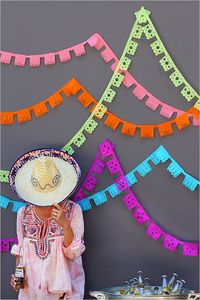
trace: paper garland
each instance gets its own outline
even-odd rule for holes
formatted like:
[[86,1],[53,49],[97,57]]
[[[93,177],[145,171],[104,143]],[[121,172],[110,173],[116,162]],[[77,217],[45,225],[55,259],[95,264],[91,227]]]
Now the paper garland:
[[[124,71],[125,75],[123,82],[124,86],[128,88],[134,86],[132,93],[136,96],[139,101],[144,103],[150,110],[155,111],[159,109],[161,110],[159,112],[162,117],[170,118],[174,115],[179,116],[185,112],[185,111],[176,108],[159,99],[156,97],[139,83],[131,73],[126,70],[125,73]],[[96,33],[96,37],[98,38],[98,46],[96,46],[96,45],[92,48],[97,50],[100,52],[101,49],[105,49],[101,52],[101,55],[105,62],[107,63],[113,60],[114,60],[114,64],[111,65],[111,68],[114,72],[115,66],[119,60],[115,54],[100,34]],[[136,53],[136,50],[133,55],[133,57]],[[199,110],[198,106],[195,108]]]
[[[122,127],[121,133],[132,137],[135,135],[137,128],[140,130],[140,138],[154,138],[155,129],[157,129],[159,133],[160,137],[162,137],[173,134],[173,129],[172,125],[176,124],[177,127],[180,131],[190,125],[189,117],[192,116],[193,118],[193,125],[196,126],[199,122],[199,111],[193,107],[187,112],[176,118],[170,121],[157,124],[149,124],[141,125],[125,121],[114,114],[107,110],[105,111],[106,118],[104,124],[111,128],[115,131],[120,125],[124,125]],[[86,108],[90,107],[92,103],[94,104],[90,111],[93,111],[96,106],[98,105],[98,101],[82,86],[78,80],[74,78],[74,83],[70,85],[72,89],[71,91],[74,95],[78,94],[78,99],[81,104]]]
[[48,103],[53,110],[64,102],[64,97],[60,94],[63,93],[68,97],[71,95],[70,92],[70,86],[73,81],[70,80],[60,89],[56,91],[56,92],[46,99],[32,106],[13,112],[1,112],[0,115],[0,124],[6,125],[13,124],[15,120],[14,119],[16,115],[19,123],[23,123],[32,120],[32,113],[34,113],[34,116],[38,118],[48,113],[49,112],[47,106]]
[[[153,138],[155,127],[158,131],[161,138],[162,137],[172,134],[173,132],[172,124],[176,124],[178,129],[181,130],[190,125],[189,117],[193,115],[193,125],[196,126],[199,122],[199,112],[193,107],[186,113],[183,114],[175,119],[171,121],[155,125],[138,125],[133,123],[127,122],[121,119],[107,110],[107,106],[103,105],[104,110],[102,114],[99,113],[103,110],[101,105],[99,109],[99,104],[87,90],[79,83],[77,79],[74,78],[69,81],[60,89],[51,96],[45,101],[49,101],[56,104],[57,99],[59,99],[59,96],[62,91],[67,97],[78,94],[79,93],[78,99],[84,107],[89,107],[93,103],[95,104],[95,108],[92,108],[92,112],[90,116],[78,132],[78,133],[74,135],[68,144],[64,146],[61,150],[73,154],[75,150],[71,147],[72,141],[79,148],[86,140],[86,138],[81,131],[85,131],[90,134],[95,130],[98,125],[98,120],[102,119],[104,113],[107,117],[103,123],[114,130],[116,130],[120,123],[124,124],[121,131],[122,134],[132,137],[134,136],[137,128],[141,129],[140,130],[140,138]],[[0,182],[8,182],[8,178],[9,170],[0,170]],[[22,117],[25,123],[26,118],[26,114],[22,115],[21,113],[21,119]],[[97,119],[97,121],[92,118],[95,112]],[[108,92],[106,97],[110,97],[112,93],[110,88],[110,95]],[[113,89],[112,91],[116,93]],[[82,92],[80,95],[80,91]]]
[[[96,99],[90,94],[86,90],[80,83],[76,78],[73,78],[67,82],[63,87],[58,90],[48,98],[32,106],[13,112],[0,112],[0,125],[9,125],[14,124],[15,120],[14,119],[16,115],[19,123],[24,123],[32,120],[32,114],[33,112],[36,118],[40,117],[48,113],[47,103],[53,109],[60,105],[65,101],[61,93],[68,97],[78,93],[81,89],[84,93],[78,98],[83,106],[87,107],[93,102],[96,106],[98,103]],[[172,121],[171,121],[157,125],[162,128],[166,128],[166,126],[172,130],[169,133],[169,134],[173,132],[171,125],[172,123],[176,123],[176,119],[180,124],[179,119],[185,119],[191,117],[193,118],[193,126],[199,126],[199,114],[198,110],[193,107],[186,112],[184,112]],[[120,124],[120,122],[128,125],[128,122],[124,121],[115,115],[114,114],[112,118],[110,112],[106,111],[106,115],[110,115],[109,119],[110,121],[104,123],[109,126],[109,124],[114,122],[114,128],[118,126],[116,123]],[[140,125],[133,124],[129,123],[131,128],[132,126],[140,128]],[[166,130],[164,135],[168,135],[167,134]],[[188,126],[191,122],[187,122]],[[163,130],[158,130],[161,131],[163,132]]]
[[186,80],[176,66],[169,54],[161,40],[156,29],[153,24],[150,18],[150,14],[151,12],[143,7],[139,11],[135,13],[137,21],[140,25],[138,27],[138,39],[141,39],[143,32],[148,40],[155,39],[150,45],[155,56],[163,55],[159,62],[165,72],[172,71],[169,76],[170,79],[175,87],[179,87],[183,85],[184,86],[181,91],[181,95],[189,102],[196,98],[197,102],[195,103],[194,107],[200,110],[200,97],[198,94],[191,86]]
[[101,119],[104,115],[107,109],[107,108],[103,103],[104,101],[111,102],[116,94],[116,91],[112,88],[119,88],[124,78],[123,71],[128,69],[130,65],[131,61],[125,54],[132,55],[134,49],[134,52],[137,47],[133,46],[133,38],[136,32],[137,24],[137,19],[133,26],[131,31],[119,62],[115,68],[115,70],[111,78],[100,99],[98,104],[93,111],[81,128],[65,146],[61,150],[69,154],[73,154],[74,152],[72,145],[79,147],[86,141],[86,136],[82,133],[85,131],[91,134],[95,130],[98,124],[93,118],[95,116]]
[[[152,169],[148,164],[148,161],[152,161],[155,165],[158,165],[159,163],[163,163],[168,160],[170,160],[170,163],[168,167],[167,166],[167,171],[175,178],[183,174],[184,178],[181,184],[193,192],[200,185],[200,181],[195,178],[185,171],[168,152],[165,148],[165,147],[161,145],[153,152],[141,163],[135,168],[126,175],[128,182],[130,185],[134,184],[134,180],[132,183],[131,178],[135,178],[134,172],[138,172],[143,177],[153,170]],[[2,202],[2,198],[0,202],[0,207],[6,208],[9,202],[6,199]],[[7,175],[6,179],[4,176],[4,182],[7,183],[8,181],[8,176],[9,172],[7,171]],[[141,170],[148,170],[148,172],[146,173],[142,173]],[[2,180],[1,176],[2,170],[0,172],[0,180]],[[4,169],[3,172],[5,172]]]
[[12,207],[12,211],[14,212],[18,212],[19,209],[25,205],[25,202],[15,201],[16,200],[11,200],[7,197],[2,195],[0,195],[0,207],[4,209],[7,209],[9,204],[10,204],[14,205]]
[[[78,202],[77,203],[81,206],[83,210],[88,210],[92,208],[90,201],[90,197],[80,200],[78,199],[85,197],[84,190],[91,192],[97,184],[98,178],[93,175],[101,174],[106,164],[107,168],[108,167],[110,174],[115,175],[115,183],[107,188],[93,195],[92,198],[96,205],[100,205],[106,202],[107,200],[106,192],[108,192],[113,198],[122,193],[125,193],[123,200],[128,209],[132,211],[132,216],[140,226],[141,225],[148,223],[148,226],[146,232],[153,240],[158,240],[162,238],[163,241],[162,246],[170,251],[174,252],[178,246],[182,246],[183,251],[183,255],[190,256],[197,256],[199,251],[199,244],[181,241],[161,229],[148,215],[131,189],[130,186],[136,183],[137,179],[132,172],[130,177],[125,176],[115,152],[113,146],[109,140],[105,140],[100,146],[100,150],[97,155],[81,187],[73,200]],[[150,157],[154,164],[158,165],[162,160],[166,161],[166,157],[165,149],[161,146],[153,153],[154,155]],[[137,171],[143,177],[151,171],[151,167],[146,160],[146,162],[138,166]],[[178,176],[178,172],[173,173],[174,168],[170,164],[168,168],[169,172],[171,172],[176,176]]]
[[[80,83],[76,78],[71,78],[63,87],[57,91],[52,95],[46,99],[35,105],[15,112],[0,112],[0,123],[8,125],[9,124],[14,124],[14,118],[17,114],[18,122],[21,123],[31,121],[32,117],[31,113],[34,112],[36,117],[40,117],[49,112],[46,105],[48,102],[53,109],[60,105],[64,102],[64,97],[60,94],[63,93],[68,97],[75,95],[81,91],[81,93],[78,98],[81,104],[85,107],[89,107],[92,102],[96,106],[98,102]],[[193,126],[199,126],[199,114],[198,110],[193,107],[188,110],[188,111],[176,118],[171,121],[159,124],[153,125],[139,125],[125,121],[107,110],[106,111],[107,118],[104,123],[113,129],[117,129],[118,125],[123,124],[122,134],[126,134],[129,133],[131,127],[132,136],[134,135],[137,128],[140,128],[141,138],[153,138],[154,133],[154,129],[157,128],[161,137],[172,134],[173,132],[172,124],[177,124],[178,129],[182,129],[190,125],[189,117],[193,118]],[[152,133],[149,135],[145,133]]]
[[[125,176],[115,152],[113,149],[114,147],[109,140],[105,140],[100,146],[100,150],[97,154],[95,159],[87,175],[80,188],[72,200],[79,204],[84,211],[89,210],[92,208],[90,201],[93,200],[97,206],[101,205],[107,201],[107,197],[106,192],[108,192],[113,198],[125,192],[123,199],[123,201],[129,210],[133,210],[132,215],[140,225],[144,224],[148,221],[148,227],[146,232],[152,239],[157,240],[163,237],[163,247],[167,248],[170,251],[175,251],[180,244],[183,248],[183,254],[190,256],[197,256],[199,247],[198,243],[191,243],[179,240],[174,237],[163,230],[157,225],[154,222],[148,215],[130,188],[133,184],[137,183],[137,179],[134,173],[137,172],[143,177],[150,173],[152,169],[148,162],[150,160],[156,165],[167,160],[170,156],[163,146],[161,146],[154,151],[151,155],[131,172]],[[90,192],[94,189],[98,181],[97,175],[102,174],[102,173],[106,165],[107,166],[111,175],[115,175],[115,183],[103,190],[88,197],[86,195],[85,191]],[[11,200],[1,195],[0,207],[7,208],[9,202],[16,203],[18,202],[19,208],[25,205],[25,203]],[[178,170],[175,161],[172,161],[167,170],[176,178],[180,173],[180,167],[178,164]],[[188,186],[194,188],[194,184]],[[188,183],[185,176],[184,181]]]
[[[149,16],[151,12],[142,7],[139,11],[135,13],[138,23],[134,38],[141,39],[144,32],[146,38],[149,40],[155,37],[157,40],[150,45],[155,55],[165,54],[161,59],[160,63],[166,73],[173,68],[174,72],[169,77],[173,84],[177,87],[183,84],[186,85],[180,93],[189,101],[196,97],[198,100],[194,106],[200,111],[200,98],[196,91],[190,86],[176,66],[163,44]],[[109,61],[113,59],[117,62],[117,57],[99,34],[95,34],[86,41],[77,45],[60,51],[45,54],[29,55],[19,54],[3,51],[0,52],[0,62],[10,64],[13,56],[14,60],[14,65],[19,66],[25,66],[28,59],[31,67],[38,67],[43,57],[45,65],[51,65],[56,63],[55,55],[59,56],[61,62],[68,62],[71,58],[70,51],[74,52],[76,56],[81,56],[86,53],[85,46],[87,44],[99,50],[103,47],[98,45],[103,42],[105,49],[101,54],[105,61]],[[144,87],[139,84],[131,74],[127,73],[128,79],[138,87],[138,98],[142,97],[139,94],[144,95],[141,99],[146,95],[148,95],[150,99],[145,104],[149,107],[154,110],[160,105],[162,106],[160,113],[161,115],[166,113],[166,118],[170,114],[183,112],[175,108],[162,102],[149,93]],[[134,55],[138,44],[133,41],[134,49],[131,49]],[[139,24],[143,24],[143,26],[139,25]]]

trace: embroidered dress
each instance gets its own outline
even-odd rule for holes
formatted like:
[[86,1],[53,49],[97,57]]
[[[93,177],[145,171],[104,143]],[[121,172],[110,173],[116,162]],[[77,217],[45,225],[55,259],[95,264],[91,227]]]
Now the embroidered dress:
[[85,275],[83,271],[81,254],[84,252],[85,248],[83,240],[84,226],[82,212],[79,205],[68,200],[64,202],[64,212],[69,221],[74,234],[74,238],[71,244],[67,247],[64,246],[64,233],[62,228],[55,221],[50,218],[46,220],[41,220],[36,213],[34,205],[29,204],[19,210],[17,217],[17,227],[18,245],[13,245],[11,252],[14,255],[21,253],[23,262],[25,267],[25,272],[27,281],[24,289],[20,289],[18,299],[24,300],[55,299],[59,299],[65,293],[64,299],[82,300],[84,296]]

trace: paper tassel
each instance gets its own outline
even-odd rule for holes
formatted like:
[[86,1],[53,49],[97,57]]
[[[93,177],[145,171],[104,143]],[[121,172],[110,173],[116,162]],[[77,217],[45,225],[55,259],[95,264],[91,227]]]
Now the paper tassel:
[[129,186],[125,176],[123,175],[119,176],[119,177],[115,179],[115,184],[116,182],[117,188],[120,190],[118,191],[123,191],[127,189]]
[[10,199],[9,199],[6,197],[1,195],[0,198],[0,207],[6,209],[7,209],[8,205],[9,205]]
[[123,197],[123,201],[129,210],[133,209],[134,208],[139,205],[139,203],[137,199],[133,194],[131,191],[130,193]]
[[127,47],[128,45],[127,49],[126,54],[134,55],[136,52],[138,47],[138,43],[134,41],[131,40],[131,42],[130,40],[128,44]]
[[98,174],[101,174],[103,171],[105,167],[105,162],[100,159],[97,159],[95,164],[93,168],[93,171]]
[[41,56],[39,55],[30,55],[29,58],[30,63],[30,67],[36,67],[40,66],[40,62]]
[[101,205],[107,201],[107,197],[105,193],[104,192],[100,192],[96,194],[92,197],[94,201],[97,206]]
[[197,101],[194,106],[197,110],[200,110],[200,100],[197,100]]
[[195,126],[199,126],[200,124],[200,119],[198,118],[193,117],[193,125]]
[[172,110],[171,106],[168,105],[163,103],[162,105],[162,109],[160,110],[160,114],[165,117],[167,118],[171,118],[173,114],[173,110]]
[[111,146],[109,141],[107,140],[105,140],[104,143],[100,144],[100,151],[104,158],[105,157],[110,156],[113,152],[113,147]]
[[172,122],[167,122],[163,124],[159,124],[158,127],[159,134],[161,137],[171,135],[173,134],[173,129],[171,123]]
[[83,211],[87,211],[91,209],[92,209],[92,207],[89,199],[88,198],[84,198],[86,199],[75,202],[80,205],[80,206]]
[[102,119],[102,118],[106,112],[107,111],[107,107],[105,105],[101,104],[99,105],[97,105],[94,110],[94,114],[97,118]]
[[199,245],[197,243],[193,243],[183,242],[183,255],[188,256],[198,256],[199,250]]
[[88,121],[87,122],[84,127],[85,130],[90,134],[95,130],[98,125],[98,124],[95,120],[91,119]]
[[15,54],[15,58],[14,63],[15,66],[24,66],[26,61],[26,56],[25,55]]
[[123,80],[123,84],[127,87],[128,87],[128,88],[134,84],[136,84],[136,82],[134,78],[132,77],[130,73],[126,73]]
[[198,119],[200,118],[200,113],[193,105],[188,111],[188,113],[192,115],[194,117]]
[[73,80],[72,83],[71,85],[70,83],[70,87],[72,88],[70,88],[72,95],[74,95],[78,93],[82,88],[80,84],[77,80]]
[[125,122],[124,120],[123,125],[121,132],[122,134],[130,136],[134,136],[136,131],[136,126],[128,122]]
[[121,168],[119,163],[117,159],[115,158],[113,159],[112,159],[107,162],[106,163],[107,166],[110,172],[111,175],[112,173],[112,175],[117,173],[120,172]]
[[12,112],[1,112],[0,115],[0,124],[8,125],[10,124],[14,124],[14,113]]
[[101,55],[103,59],[107,62],[108,62],[115,58],[115,56],[112,50],[108,48],[107,48],[101,52]]
[[150,44],[151,48],[152,48],[153,52],[155,55],[156,56],[157,56],[163,53],[164,50],[160,41],[158,40],[156,40],[156,41]]
[[61,151],[66,152],[70,155],[74,154],[75,150],[74,152],[74,149],[70,146],[65,145],[62,149],[61,147]]
[[[117,68],[119,63],[119,62],[118,60],[114,62],[111,66],[111,69],[114,73]],[[118,69],[118,73],[122,72],[121,71],[119,67]]]
[[25,110],[21,110],[17,111],[17,115],[18,121],[19,123],[23,123],[29,121],[33,120],[32,119],[32,117],[29,109],[23,109]]
[[65,84],[60,90],[60,92],[63,92],[67,97],[71,97],[72,95],[72,91],[71,91],[73,87],[74,83],[75,85],[76,80],[77,79],[73,78]]
[[78,147],[80,147],[86,140],[86,138],[83,133],[79,133],[73,140],[73,143]]
[[85,180],[84,185],[83,187],[89,191],[92,191],[96,185],[96,184],[98,180],[97,178],[92,175],[91,175]]
[[55,64],[56,60],[55,59],[55,54],[53,53],[47,53],[49,54],[45,54],[44,57],[44,61],[45,65],[50,65]]
[[182,89],[181,93],[189,103],[195,96],[195,92],[191,87],[187,86],[186,86]]
[[7,183],[8,181],[9,171],[5,170],[0,170],[0,182],[2,182]]
[[97,41],[95,45],[94,44],[94,48],[97,50],[100,50],[104,45],[105,47],[105,42],[101,36],[97,33],[96,32]]
[[153,221],[151,221],[146,231],[147,233],[152,239],[157,240],[159,239],[162,234],[163,231],[162,231],[160,227],[156,225]]
[[176,124],[179,130],[183,129],[191,124],[190,123],[190,122],[188,114],[182,114],[182,115],[176,118],[175,121]]
[[167,169],[171,174],[174,178],[178,177],[182,172],[183,174],[183,170],[177,162],[173,160],[167,168]]
[[81,190],[83,189],[81,189],[77,192],[79,193],[76,193],[72,200],[74,201],[81,200],[87,198],[86,194]]
[[112,198],[113,198],[119,195],[120,193],[119,189],[118,189],[116,184],[114,184],[110,185],[107,189],[107,190]]
[[154,31],[148,23],[147,25],[143,27],[143,30],[147,39],[148,40],[154,37],[155,35]]
[[17,244],[18,242],[17,238],[2,238],[4,239],[0,239],[0,252],[10,252],[10,243],[12,243]]
[[146,162],[142,162],[137,168],[136,166],[136,169],[141,176],[143,177],[145,176],[152,171],[152,169],[150,165],[149,166],[148,162],[144,161]]
[[150,96],[149,97],[145,103],[145,105],[151,109],[151,110],[155,111],[161,103],[161,101],[153,96],[152,95]]
[[108,115],[105,121],[104,120],[104,124],[113,129],[114,130],[116,130],[118,126],[120,123],[120,118],[116,117],[116,116],[109,112],[106,114]]
[[1,52],[0,62],[2,63],[9,64],[10,64],[12,56],[12,54],[8,52]]
[[94,99],[87,91],[83,91],[78,97],[79,100],[84,107],[88,107],[93,101],[94,103]]
[[21,207],[25,205],[25,204],[26,203],[22,202],[11,200],[9,198],[2,195],[0,195],[0,207],[6,209],[7,209],[7,208],[10,202],[11,203],[13,204],[13,208],[12,210],[13,212],[17,212]]
[[48,113],[48,109],[47,109],[45,101],[40,103],[39,103],[33,106],[32,108],[37,118],[38,117],[42,116],[47,113]]
[[137,176],[135,176],[133,171],[132,171],[126,175],[126,178],[128,182],[129,186],[131,186],[138,182],[138,181],[136,177]]
[[192,191],[194,191],[199,184],[199,181],[193,177],[188,174],[186,174],[184,179],[182,183],[185,187]]
[[0,248],[0,252],[9,252],[10,250],[9,243],[9,239],[1,239]]
[[159,62],[163,68],[165,72],[166,72],[173,68],[173,65],[170,61],[167,56],[163,56],[165,57],[161,57],[163,58],[159,60]]
[[73,47],[74,52],[77,57],[84,55],[86,53],[85,48],[83,44],[79,44]]
[[143,224],[149,220],[150,219],[146,212],[144,210],[140,205],[132,214],[133,216],[136,220],[138,224]]
[[149,158],[156,166],[160,164],[162,162],[160,160],[154,152],[149,156]]
[[58,54],[61,62],[66,62],[70,60],[71,58],[70,51],[67,49],[65,49],[60,51],[59,50]]
[[55,93],[55,94],[51,96],[47,99],[52,109],[53,107],[53,109],[63,103],[64,101],[63,97],[58,93]]
[[114,98],[116,94],[116,90],[115,92],[113,89],[109,88],[106,92],[103,98],[103,100],[109,103],[111,103]]
[[163,232],[164,236],[164,241],[162,245],[170,251],[174,252],[176,249],[179,243],[179,240],[168,234],[164,233]]
[[124,76],[124,75],[117,73],[113,75],[112,84],[112,85],[116,87],[120,87],[121,84],[123,80]]
[[87,41],[87,42],[90,46],[91,47],[95,47],[95,46],[98,42],[98,33],[96,33],[92,35]]
[[159,148],[155,150],[154,153],[157,157],[159,161],[163,163],[169,159],[170,158],[169,154],[163,146],[162,145],[158,147]]
[[153,138],[154,136],[154,129],[155,129],[154,125],[141,125],[140,128],[140,137],[143,138]]
[[123,57],[120,68],[122,70],[126,70],[124,71],[128,70],[132,61],[131,59],[127,57]]
[[174,71],[169,77],[172,82],[176,88],[177,87],[180,86],[184,81],[182,75],[178,72],[180,71]]
[[144,89],[139,83],[133,91],[133,94],[140,100],[142,100],[147,94],[148,93],[146,89]]
[[12,211],[14,212],[18,212],[18,210],[22,207],[26,205],[26,204],[22,202],[12,201],[14,202],[13,205]]

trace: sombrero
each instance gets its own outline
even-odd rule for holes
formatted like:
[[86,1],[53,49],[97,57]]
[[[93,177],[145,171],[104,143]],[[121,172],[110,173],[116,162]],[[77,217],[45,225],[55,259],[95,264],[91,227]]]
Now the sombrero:
[[73,157],[61,151],[54,149],[37,149],[29,152],[20,157],[14,164],[11,169],[9,175],[9,183],[12,190],[20,198],[35,205],[42,206],[50,206],[54,203],[59,203],[72,194],[76,187],[81,174],[80,167]]

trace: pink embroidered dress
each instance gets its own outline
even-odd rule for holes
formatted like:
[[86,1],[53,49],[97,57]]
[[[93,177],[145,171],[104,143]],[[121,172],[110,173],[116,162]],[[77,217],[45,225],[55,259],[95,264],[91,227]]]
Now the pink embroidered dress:
[[81,255],[85,249],[83,240],[84,226],[82,212],[80,206],[66,199],[63,207],[67,218],[70,222],[71,227],[74,233],[74,238],[71,244],[67,247],[64,246],[64,236],[63,229],[55,221],[50,218],[45,221],[39,218],[36,213],[34,205],[29,204],[19,210],[17,217],[17,227],[18,245],[13,245],[11,252],[14,255],[18,255],[20,250],[25,268],[25,272],[27,281],[24,289],[20,289],[18,299],[26,300],[53,299],[59,299],[65,293],[64,299],[82,300],[84,296],[85,275],[82,265],[82,260]]

